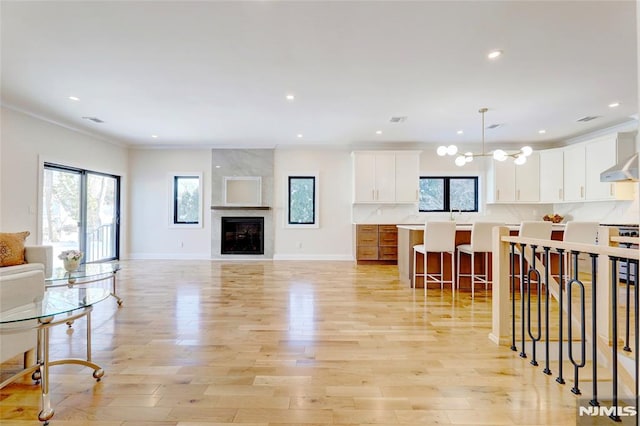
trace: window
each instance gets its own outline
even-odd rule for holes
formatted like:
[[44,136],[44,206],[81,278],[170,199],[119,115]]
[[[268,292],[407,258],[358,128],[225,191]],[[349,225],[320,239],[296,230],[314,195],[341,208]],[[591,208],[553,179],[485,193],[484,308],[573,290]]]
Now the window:
[[450,211],[473,212],[478,212],[478,177],[420,177],[420,187],[419,212],[446,212]]
[[307,225],[318,226],[317,213],[317,199],[316,176],[288,176],[288,216],[287,225]]
[[84,252],[83,261],[87,263],[116,260],[119,256],[120,180],[119,176],[45,162],[43,167],[42,186],[42,214],[41,218],[42,234],[42,243],[54,246],[54,263],[58,264],[57,254],[63,250],[76,249]]
[[201,175],[197,174],[178,174],[173,175],[172,208],[172,224],[181,226],[190,225],[201,226],[201,196],[202,192],[201,183]]

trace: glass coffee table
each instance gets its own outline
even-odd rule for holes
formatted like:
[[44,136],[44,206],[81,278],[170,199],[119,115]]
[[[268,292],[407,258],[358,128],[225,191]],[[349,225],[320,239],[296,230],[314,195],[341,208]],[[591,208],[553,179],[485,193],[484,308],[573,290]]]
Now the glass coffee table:
[[[40,382],[42,394],[41,399],[41,409],[37,417],[46,426],[54,414],[49,393],[49,367],[62,364],[77,364],[93,368],[93,377],[99,381],[104,374],[103,368],[91,361],[91,313],[94,304],[103,301],[111,295],[108,289],[100,288],[91,288],[73,287],[71,288],[53,288],[44,292],[42,296],[28,304],[0,312],[0,333],[5,334],[17,333],[33,329],[37,330],[36,364],[28,367],[14,375],[0,384],[0,388],[4,387],[19,377],[31,373],[33,379]],[[54,326],[78,319],[86,316],[86,359],[70,358],[49,361],[49,329]],[[62,318],[56,319],[57,315]]]
[[92,263],[81,265],[76,271],[68,272],[63,267],[54,268],[52,275],[45,279],[45,289],[60,287],[71,287],[89,284],[111,279],[111,290],[110,295],[117,299],[118,306],[122,306],[123,300],[117,294],[117,272],[121,269],[118,263]]

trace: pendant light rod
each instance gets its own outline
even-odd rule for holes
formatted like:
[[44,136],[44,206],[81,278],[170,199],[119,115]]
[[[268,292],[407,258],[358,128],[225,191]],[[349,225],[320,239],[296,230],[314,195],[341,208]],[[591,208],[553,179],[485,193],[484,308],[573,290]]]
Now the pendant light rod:
[[[467,163],[472,162],[475,157],[483,157],[492,156],[495,161],[505,161],[507,158],[512,157],[516,165],[521,165],[525,163],[528,157],[533,151],[531,147],[527,146],[521,148],[520,150],[512,152],[508,152],[501,149],[497,149],[491,154],[486,153],[485,148],[485,114],[489,109],[485,107],[481,107],[478,111],[481,115],[481,153],[477,153],[467,152],[463,154],[459,154],[455,159],[455,164],[459,166],[463,166]],[[439,146],[437,150],[438,156],[455,155],[458,153],[458,148],[454,145],[447,146]]]

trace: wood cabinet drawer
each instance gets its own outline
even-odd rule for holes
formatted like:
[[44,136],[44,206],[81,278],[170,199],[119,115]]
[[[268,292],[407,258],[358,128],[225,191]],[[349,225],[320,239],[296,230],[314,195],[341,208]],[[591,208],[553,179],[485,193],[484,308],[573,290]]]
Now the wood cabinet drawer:
[[357,231],[358,233],[363,232],[378,232],[378,225],[357,225]]
[[357,237],[357,245],[359,246],[363,245],[364,246],[377,246],[378,244],[378,233],[376,232],[358,232]]
[[395,225],[378,225],[378,228],[379,232],[392,233],[396,233],[397,235],[397,226]]
[[360,260],[377,260],[378,258],[378,247],[376,246],[358,246],[357,251],[357,259]]
[[378,255],[380,260],[397,260],[397,246],[382,246],[380,247],[379,248],[379,253]]
[[379,245],[382,246],[397,246],[397,233],[395,232],[380,232],[379,235]]

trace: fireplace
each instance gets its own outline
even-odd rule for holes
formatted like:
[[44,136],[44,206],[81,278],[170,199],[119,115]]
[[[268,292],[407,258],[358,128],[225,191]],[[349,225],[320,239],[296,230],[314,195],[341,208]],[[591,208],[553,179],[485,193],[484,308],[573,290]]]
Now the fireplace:
[[264,254],[264,217],[221,217],[221,254],[235,254],[260,255]]

